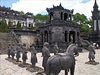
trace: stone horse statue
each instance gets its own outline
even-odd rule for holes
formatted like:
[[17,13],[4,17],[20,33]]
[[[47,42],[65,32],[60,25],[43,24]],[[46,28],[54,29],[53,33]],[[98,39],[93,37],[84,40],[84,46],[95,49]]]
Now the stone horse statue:
[[[71,75],[74,75],[74,69],[75,69],[75,56],[77,56],[80,55],[78,54],[78,49],[77,48],[78,48],[78,44],[75,45],[75,44],[71,44],[71,45],[69,45],[69,47],[67,48],[67,51],[65,53],[62,54],[55,55],[49,58],[46,65],[46,75],[51,75],[51,72],[53,73],[53,75],[58,75],[61,70],[65,70],[65,75],[68,75],[68,72],[70,68],[70,73],[71,73]],[[75,54],[73,54],[74,52]],[[74,56],[74,55],[76,55]]]

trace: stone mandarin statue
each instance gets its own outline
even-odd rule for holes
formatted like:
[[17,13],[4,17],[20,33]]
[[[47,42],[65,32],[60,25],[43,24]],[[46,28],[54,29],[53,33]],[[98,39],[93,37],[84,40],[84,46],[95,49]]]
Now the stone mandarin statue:
[[11,54],[12,58],[13,61],[14,59],[15,53],[14,42],[12,45],[11,51],[12,50]]
[[88,47],[89,53],[89,62],[95,62],[95,59],[94,61],[95,57],[95,50],[93,45],[91,43]]
[[58,53],[59,49],[57,43],[58,42],[55,42],[54,49],[54,55],[56,55]]
[[87,45],[83,45],[86,46],[89,52],[88,59],[89,57],[89,62],[95,62],[94,58],[95,60],[95,51],[92,41],[90,41],[90,43],[86,40],[81,40]]
[[22,50],[20,42],[17,46],[16,50],[17,52],[16,56],[17,60],[18,63],[19,61],[20,56],[21,58],[20,53]]
[[42,51],[43,60],[42,65],[44,68],[44,72],[46,72],[46,65],[47,61],[50,56],[50,53],[48,47],[49,47],[49,43],[47,42],[45,42],[43,46]]
[[32,43],[32,47],[30,48],[31,52],[31,58],[32,68],[36,68],[35,65],[37,62],[37,55],[36,57],[37,52],[35,48],[35,43]]
[[22,58],[24,66],[26,64],[27,56],[26,44],[27,43],[24,43],[22,48],[23,52]]
[[8,43],[8,58],[10,58],[11,52],[11,46],[10,45],[12,44]]

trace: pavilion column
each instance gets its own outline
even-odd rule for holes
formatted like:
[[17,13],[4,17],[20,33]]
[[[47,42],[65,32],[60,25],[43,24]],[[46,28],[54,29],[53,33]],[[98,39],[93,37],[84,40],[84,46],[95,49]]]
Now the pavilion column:
[[63,15],[62,14],[63,17],[63,21],[64,19],[64,12]]
[[43,44],[45,41],[45,35],[43,33]]
[[70,17],[70,22],[72,22],[72,14]]
[[42,41],[43,37],[42,39],[42,34],[40,34],[40,43],[44,42]]
[[77,38],[77,33],[75,32],[74,36],[75,34],[75,42],[76,44],[78,39]]
[[49,21],[51,21],[51,15],[49,13]]
[[50,30],[48,33],[48,42],[50,42]]
[[67,35],[67,41],[69,44],[69,36],[70,32],[68,30]]
[[80,43],[80,33],[79,31],[78,38],[78,43]]
[[69,13],[68,16],[67,21],[69,21]]
[[64,20],[64,13],[62,13],[62,20]]

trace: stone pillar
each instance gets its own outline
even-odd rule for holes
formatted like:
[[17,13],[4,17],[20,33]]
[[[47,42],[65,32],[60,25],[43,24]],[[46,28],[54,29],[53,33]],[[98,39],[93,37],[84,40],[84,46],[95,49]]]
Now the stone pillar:
[[51,15],[49,13],[49,21],[51,21],[51,17],[50,19]]
[[69,36],[70,32],[68,30],[67,32],[67,41],[69,44]]
[[48,33],[48,42],[50,42],[50,30]]
[[62,15],[62,20],[64,20],[64,11]]
[[75,32],[74,36],[75,34],[75,42],[76,44],[78,40],[77,37],[77,32]]
[[69,21],[69,13],[68,16],[67,21]]
[[45,41],[45,35],[43,33],[43,44]]
[[72,14],[70,17],[70,22],[72,22]]
[[40,34],[40,43],[42,43],[42,38],[43,40],[42,35],[42,34]]

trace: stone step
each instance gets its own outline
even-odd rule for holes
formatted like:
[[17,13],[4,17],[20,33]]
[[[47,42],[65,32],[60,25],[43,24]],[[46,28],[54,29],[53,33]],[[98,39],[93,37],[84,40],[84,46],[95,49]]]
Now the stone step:
[[8,43],[11,43],[12,46],[12,43],[15,43],[15,47],[16,47],[16,43],[14,39],[11,35],[10,33],[0,33],[0,51],[3,53],[7,53],[8,45]]

